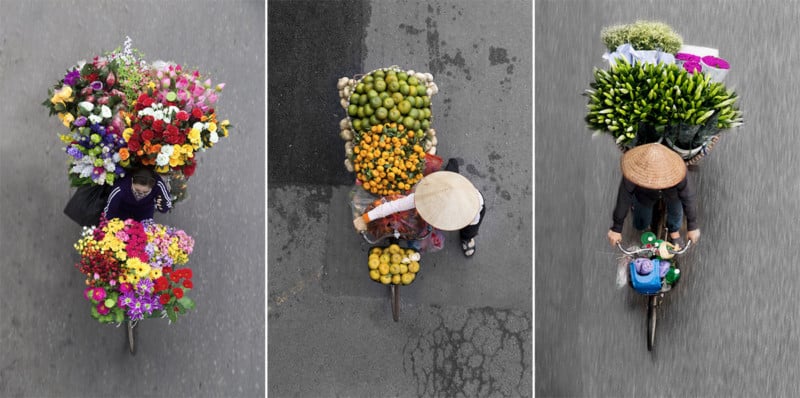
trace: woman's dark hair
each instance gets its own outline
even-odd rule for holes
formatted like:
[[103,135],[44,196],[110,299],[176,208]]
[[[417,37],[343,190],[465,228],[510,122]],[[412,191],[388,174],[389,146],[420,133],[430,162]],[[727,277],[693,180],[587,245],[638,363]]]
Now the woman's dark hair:
[[130,173],[132,182],[140,185],[144,185],[148,187],[152,189],[156,182],[156,175],[154,170],[147,168],[139,167],[134,169]]

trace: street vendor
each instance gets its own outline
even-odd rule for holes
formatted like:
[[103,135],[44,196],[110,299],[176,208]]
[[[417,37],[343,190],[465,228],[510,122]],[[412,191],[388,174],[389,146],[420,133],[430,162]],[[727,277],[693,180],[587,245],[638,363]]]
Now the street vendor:
[[115,184],[110,194],[103,213],[106,219],[119,218],[123,220],[130,218],[137,221],[141,221],[153,218],[156,209],[160,212],[165,213],[173,207],[169,192],[161,177],[150,168],[142,167],[135,169]]
[[697,218],[697,206],[695,190],[683,159],[675,152],[660,143],[653,143],[634,147],[626,152],[621,159],[622,178],[619,187],[616,205],[613,215],[613,223],[607,234],[610,244],[614,246],[621,241],[621,234],[624,221],[629,209],[633,208],[633,226],[641,232],[651,227],[653,207],[660,197],[665,200],[667,211],[666,224],[669,232],[668,241],[681,248],[684,244],[679,231],[685,213],[687,221],[687,238],[696,244],[700,236]]
[[485,213],[484,200],[482,195],[469,180],[458,173],[458,166],[454,159],[451,159],[444,171],[438,171],[425,176],[414,188],[414,192],[404,197],[378,206],[361,216],[354,219],[353,223],[357,231],[365,231],[369,222],[398,212],[415,209],[423,220],[435,228],[444,231],[452,231],[459,230],[462,249],[465,256],[470,257],[475,253],[476,247],[475,238]]

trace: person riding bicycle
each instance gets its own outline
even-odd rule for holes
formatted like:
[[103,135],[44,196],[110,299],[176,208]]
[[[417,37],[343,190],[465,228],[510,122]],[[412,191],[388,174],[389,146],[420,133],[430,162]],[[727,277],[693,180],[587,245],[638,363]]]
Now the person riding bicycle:
[[173,207],[169,191],[160,176],[149,168],[141,167],[134,170],[117,182],[109,195],[108,200],[103,212],[104,217],[109,220],[115,218],[126,219],[130,218],[137,221],[141,221],[153,218],[156,209],[163,213],[167,212]]
[[684,243],[679,232],[684,212],[687,220],[687,238],[695,244],[699,240],[700,234],[697,218],[697,206],[695,188],[687,172],[687,168],[682,158],[675,152],[660,143],[654,143],[637,146],[627,151],[621,158],[621,168],[623,176],[619,188],[616,205],[613,214],[613,223],[607,235],[608,239],[612,246],[616,246],[621,240],[622,227],[628,211],[632,206],[633,214],[633,225],[640,232],[652,227],[652,208],[659,199],[664,199],[667,211],[666,224],[669,232],[668,241],[678,247],[682,247]]
[[436,229],[447,231],[459,230],[462,248],[465,256],[470,257],[475,253],[476,247],[475,239],[485,212],[483,196],[468,179],[458,173],[457,163],[451,159],[444,171],[438,171],[425,176],[414,186],[414,192],[404,197],[381,205],[353,220],[354,227],[358,231],[364,231],[368,222],[399,212],[416,208],[421,218]]

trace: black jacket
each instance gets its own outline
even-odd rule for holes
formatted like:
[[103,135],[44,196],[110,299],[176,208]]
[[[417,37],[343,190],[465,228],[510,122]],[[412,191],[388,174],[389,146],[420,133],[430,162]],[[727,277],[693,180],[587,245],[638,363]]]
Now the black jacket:
[[613,224],[610,230],[620,233],[626,216],[633,203],[634,196],[644,206],[651,207],[659,198],[662,194],[667,202],[677,199],[681,201],[684,214],[687,220],[687,230],[689,231],[697,229],[697,211],[696,194],[695,189],[687,173],[686,177],[674,187],[661,190],[656,190],[648,189],[637,186],[623,177],[619,187],[617,202],[613,215]]

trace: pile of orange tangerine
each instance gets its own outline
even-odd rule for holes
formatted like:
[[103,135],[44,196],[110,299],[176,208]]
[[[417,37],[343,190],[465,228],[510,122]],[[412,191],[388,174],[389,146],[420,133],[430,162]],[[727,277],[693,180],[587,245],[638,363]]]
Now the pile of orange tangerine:
[[420,144],[421,136],[410,130],[406,130],[402,124],[392,123],[372,126],[369,130],[357,136],[353,152],[353,164],[357,179],[361,182],[364,189],[373,194],[383,196],[406,193],[423,177],[425,152]]

